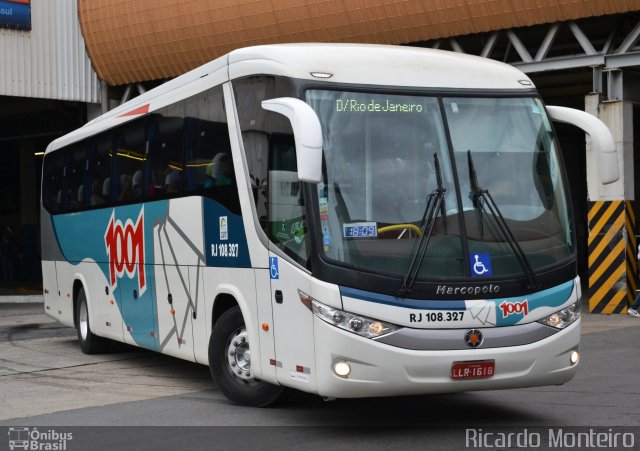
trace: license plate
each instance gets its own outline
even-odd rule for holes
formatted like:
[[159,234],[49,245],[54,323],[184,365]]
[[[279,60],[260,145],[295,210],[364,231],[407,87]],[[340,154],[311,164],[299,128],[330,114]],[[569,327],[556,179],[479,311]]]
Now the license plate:
[[480,379],[491,378],[495,372],[495,360],[487,360],[485,361],[473,361],[453,362],[451,369],[451,377],[454,379]]

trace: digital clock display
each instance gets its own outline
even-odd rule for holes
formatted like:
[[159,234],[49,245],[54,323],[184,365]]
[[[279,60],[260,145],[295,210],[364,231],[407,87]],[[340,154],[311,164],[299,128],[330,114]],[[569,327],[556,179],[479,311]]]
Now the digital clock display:
[[343,224],[343,236],[346,238],[366,238],[377,237],[377,224],[374,222],[368,222],[364,223]]

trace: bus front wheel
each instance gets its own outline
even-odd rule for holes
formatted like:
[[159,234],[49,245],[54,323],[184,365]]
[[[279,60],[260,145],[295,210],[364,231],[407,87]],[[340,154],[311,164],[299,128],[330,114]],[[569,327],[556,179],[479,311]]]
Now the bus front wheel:
[[274,403],[282,396],[284,389],[280,386],[273,385],[255,378],[251,368],[252,355],[247,332],[241,310],[237,305],[222,314],[215,324],[210,338],[208,354],[210,370],[213,378],[220,391],[232,402],[243,405],[259,407],[265,407]]
[[106,339],[95,335],[91,332],[86,296],[83,288],[80,288],[77,299],[76,326],[78,338],[82,352],[86,354],[95,354],[105,352],[107,349],[108,343]]

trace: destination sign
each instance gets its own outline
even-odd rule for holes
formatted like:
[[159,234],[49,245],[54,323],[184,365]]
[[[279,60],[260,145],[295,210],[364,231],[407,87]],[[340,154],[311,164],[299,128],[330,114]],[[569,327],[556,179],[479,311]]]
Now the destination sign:
[[336,99],[336,112],[368,112],[375,113],[379,112],[412,113],[421,113],[426,110],[425,106],[417,103],[401,102],[395,102],[392,100],[387,99],[383,101],[372,100],[363,102],[355,99]]

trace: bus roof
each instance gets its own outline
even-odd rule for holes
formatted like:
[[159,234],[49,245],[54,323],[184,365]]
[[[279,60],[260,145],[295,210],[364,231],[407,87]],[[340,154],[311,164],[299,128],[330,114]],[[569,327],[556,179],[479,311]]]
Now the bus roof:
[[[249,47],[233,51],[228,55],[229,75],[231,79],[258,73],[265,73],[289,76],[295,78],[317,80],[310,73],[324,73],[333,75],[323,81],[340,83],[449,89],[489,89],[493,90],[516,89],[532,89],[531,81],[524,73],[510,65],[486,58],[447,51],[415,47],[365,44],[344,44],[309,43],[305,44],[284,44]],[[521,80],[526,80],[526,85],[521,84]]]
[[[98,132],[129,121],[169,104],[200,92],[204,86],[211,87],[226,81],[250,75],[267,74],[334,83],[460,90],[466,89],[481,90],[529,90],[533,88],[531,80],[519,70],[507,64],[480,57],[440,50],[403,46],[355,44],[303,43],[299,44],[278,44],[249,47],[236,50],[167,82],[113,109],[72,132],[52,142],[47,149],[48,152],[88,137]],[[332,75],[328,78],[315,77],[311,73]]]

